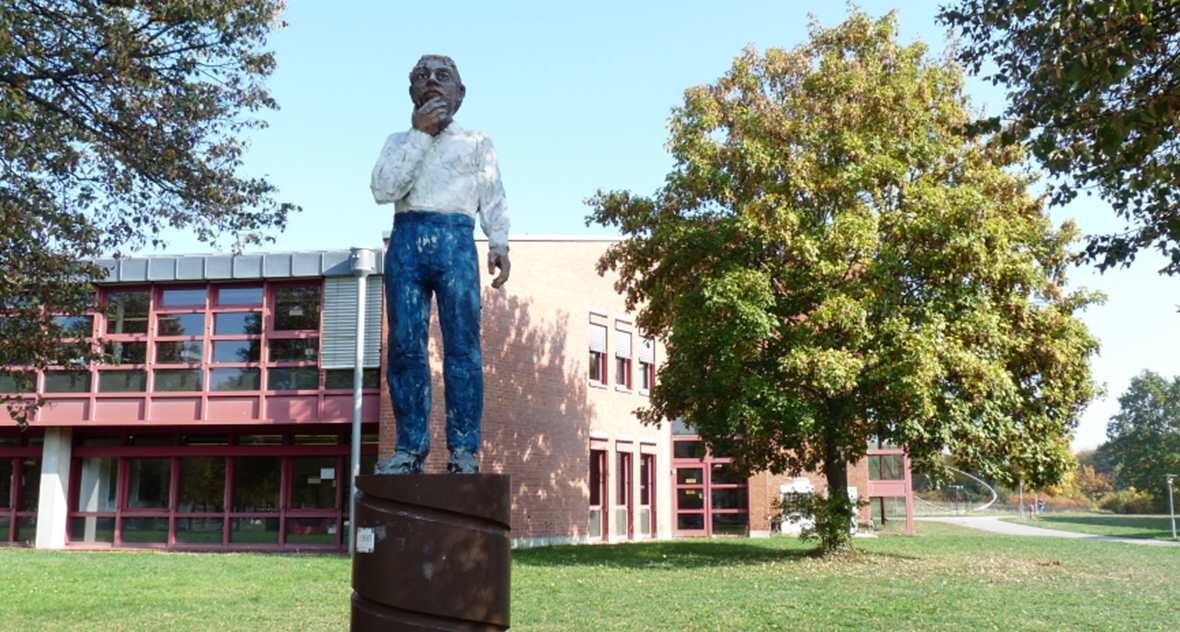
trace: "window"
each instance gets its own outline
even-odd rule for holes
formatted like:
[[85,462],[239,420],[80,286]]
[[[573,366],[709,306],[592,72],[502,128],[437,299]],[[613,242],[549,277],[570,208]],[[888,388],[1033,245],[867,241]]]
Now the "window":
[[[73,317],[53,317],[73,338],[61,339],[54,367],[40,375],[28,371],[0,374],[0,394],[29,390],[22,378],[28,376],[31,387],[41,382],[41,392],[57,395],[156,393],[221,393],[320,390],[324,377],[319,370],[323,282],[286,282],[272,284],[147,286],[106,288],[101,291],[98,314]],[[351,390],[351,370],[348,376],[332,374],[331,388]],[[96,336],[102,339],[95,365],[87,367],[86,358]],[[364,372],[364,388],[379,389],[377,371]]]
[[93,352],[93,316],[72,317],[68,316],[54,316],[53,321],[64,330],[63,337],[58,340],[53,354],[49,359],[49,363],[65,369],[64,371],[47,371],[43,393],[90,393],[92,384],[89,371],[77,370],[86,366],[88,362],[87,356]]
[[169,367],[156,372],[156,391],[200,391],[204,387],[202,366],[206,360],[205,333],[207,291],[205,287],[192,288],[164,288],[159,290],[155,314],[154,349],[154,364]]
[[0,394],[14,394],[18,393],[31,392],[36,390],[37,377],[35,373],[30,371],[6,371],[0,370]]
[[143,392],[147,390],[148,339],[150,316],[151,292],[145,289],[110,291],[106,296],[105,328],[104,341],[98,375],[98,392],[103,393]]
[[606,478],[606,450],[590,450],[589,473],[589,536],[593,539],[605,539],[607,530],[605,522],[606,514],[604,510],[607,495]]
[[272,327],[267,336],[267,361],[273,366],[269,368],[266,389],[272,391],[315,390],[320,388],[319,360],[322,289],[320,285],[304,286],[280,286],[274,289],[274,304]]
[[904,455],[899,453],[895,454],[873,455],[867,457],[869,465],[869,481],[886,480],[905,480],[905,472]]
[[264,291],[262,287],[258,286],[222,286],[217,289],[217,305],[220,307],[249,305],[261,306],[263,302]]
[[615,512],[615,533],[618,537],[629,539],[633,538],[632,523],[632,459],[632,453],[620,451],[617,455],[617,474],[616,479],[618,483]]
[[[354,369],[330,369],[325,371],[325,390],[352,390],[354,385]],[[380,389],[380,379],[381,375],[379,369],[363,369],[362,374],[362,389]]]
[[87,371],[46,371],[44,379],[43,392],[57,394],[71,393],[89,393],[91,389],[91,373]]
[[321,284],[283,284],[269,287],[262,285],[181,287],[161,287],[150,289],[109,291],[103,365],[99,377],[99,392],[118,393],[151,391],[166,393],[203,392],[256,392],[264,390],[315,390],[321,386],[318,367]]
[[691,435],[677,434],[674,430],[673,447],[673,466],[675,470],[675,497],[676,532],[680,535],[746,535],[749,523],[748,480],[732,467],[732,458],[706,452],[700,439]]
[[607,329],[605,325],[590,324],[589,328],[590,340],[589,379],[592,384],[605,386],[607,377],[606,373]]
[[640,523],[639,528],[642,535],[655,538],[656,532],[654,505],[655,495],[655,454],[640,454],[639,519]]
[[655,379],[655,356],[654,343],[651,338],[641,337],[639,349],[639,390],[642,392],[649,392],[654,385]]
[[97,543],[113,543],[115,539],[115,527],[118,496],[119,459],[112,457],[91,456],[75,460],[75,464],[80,464],[80,476],[76,487],[72,486],[76,491],[75,514],[68,519],[68,534],[71,542]]
[[[305,426],[260,432],[256,429],[224,430],[216,434],[189,435],[183,430],[166,434],[143,434],[141,428],[99,434],[97,429],[78,431],[72,465],[67,533],[70,544],[164,548],[273,549],[313,547],[338,549],[347,543],[350,429],[330,426]],[[362,472],[370,471],[376,461],[376,426],[370,423],[362,436]],[[13,470],[0,458],[0,476]],[[0,493],[5,483],[15,479],[0,477]],[[158,456],[164,446],[172,456]],[[0,504],[0,521],[7,508]]]
[[212,333],[210,340],[208,382],[204,389],[213,392],[258,391],[262,385],[262,371],[261,367],[264,326],[263,306],[264,288],[253,286],[249,287],[215,287],[217,307],[212,314]]
[[0,428],[0,544],[12,542],[31,543],[35,538],[41,471],[40,443],[43,437],[29,435],[36,431],[31,428],[25,432],[16,432],[14,427]]
[[275,289],[274,320],[273,329],[277,331],[318,331],[320,326],[320,313],[321,289],[319,285],[313,286],[297,286],[279,287]]
[[93,336],[93,316],[86,315],[84,316],[57,316],[53,317],[53,321],[65,331],[65,338],[78,339],[85,339]]
[[147,334],[151,295],[149,290],[126,290],[124,291],[112,291],[107,294],[106,328],[105,332],[108,337],[124,335]]
[[198,308],[203,310],[206,306],[207,290],[203,287],[185,289],[175,288],[167,288],[161,291],[160,303],[159,308],[186,307],[191,307]]
[[618,387],[628,390],[632,389],[632,356],[631,333],[626,331],[616,330],[615,337],[616,383]]

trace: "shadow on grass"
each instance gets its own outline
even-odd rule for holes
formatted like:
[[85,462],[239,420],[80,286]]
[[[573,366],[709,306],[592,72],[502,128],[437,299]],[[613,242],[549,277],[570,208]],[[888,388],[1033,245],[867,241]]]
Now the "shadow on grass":
[[[636,543],[613,545],[565,546],[517,550],[513,552],[513,563],[517,565],[545,567],[562,566],[598,566],[614,568],[640,569],[661,568],[672,570],[694,569],[721,566],[738,566],[799,561],[820,557],[816,548],[793,539],[776,539],[754,542],[747,540],[717,540],[699,539]],[[899,553],[870,551],[858,548],[851,555],[906,559],[913,559]]]
[[1157,516],[1089,515],[1064,515],[1062,516],[1041,516],[1039,520],[1045,528],[1066,524],[1073,524],[1099,528],[1104,531],[1104,535],[1137,539],[1169,538],[1170,534],[1170,518]]

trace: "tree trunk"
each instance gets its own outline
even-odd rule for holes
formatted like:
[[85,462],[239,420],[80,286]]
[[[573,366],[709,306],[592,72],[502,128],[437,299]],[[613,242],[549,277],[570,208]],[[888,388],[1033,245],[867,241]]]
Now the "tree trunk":
[[841,401],[830,407],[832,413],[825,432],[825,456],[822,470],[827,482],[827,498],[820,503],[817,498],[816,528],[821,540],[821,547],[826,554],[843,548],[851,548],[851,530],[853,523],[855,509],[848,493],[848,462],[846,452],[846,437],[844,431],[851,422]]
[[[848,493],[847,459],[843,447],[828,444],[823,470],[828,485],[824,511],[817,514],[817,529],[821,536],[821,544],[825,552],[831,552],[838,549],[851,547],[851,529],[854,517],[854,508]],[[828,524],[820,524],[821,519]]]

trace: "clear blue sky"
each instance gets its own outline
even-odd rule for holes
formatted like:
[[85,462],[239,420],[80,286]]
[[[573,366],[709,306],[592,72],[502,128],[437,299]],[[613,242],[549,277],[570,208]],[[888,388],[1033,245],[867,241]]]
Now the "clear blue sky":
[[[244,170],[251,175],[266,175],[280,188],[280,198],[304,207],[268,250],[329,249],[378,244],[391,221],[390,208],[375,206],[368,188],[370,171],[387,134],[409,128],[408,71],[422,53],[441,53],[455,58],[469,92],[457,119],[466,128],[487,131],[496,142],[515,235],[610,234],[601,227],[586,227],[584,200],[599,188],[654,193],[673,164],[663,147],[670,108],[681,103],[684,88],[716,80],[745,46],[790,48],[806,40],[810,11],[826,26],[835,26],[847,16],[845,4],[745,0],[569,3],[551,2],[328,2],[288,0],[287,27],[270,38],[279,66],[269,84],[282,109],[264,114],[271,127],[254,135]],[[1141,256],[1132,269],[1098,274],[1085,267],[1072,272],[1071,282],[1107,292],[1110,301],[1082,316],[1103,343],[1102,355],[1092,363],[1096,379],[1105,383],[1110,394],[1092,405],[1078,430],[1075,448],[1092,448],[1104,441],[1107,419],[1118,410],[1117,399],[1137,373],[1148,368],[1169,377],[1180,373],[1180,280],[1156,275],[1163,261],[1155,255]],[[934,20],[938,2],[922,0],[898,8],[902,41],[921,39],[936,52],[944,49],[945,32]],[[1086,200],[1053,212],[1057,222],[1073,217],[1085,233],[1116,230],[1120,224],[1101,202]],[[1003,93],[980,81],[970,80],[967,87],[975,102],[995,112],[1002,106]],[[205,252],[211,248],[183,235],[171,235],[170,252]],[[860,5],[870,15],[880,16],[897,5],[873,1]]]

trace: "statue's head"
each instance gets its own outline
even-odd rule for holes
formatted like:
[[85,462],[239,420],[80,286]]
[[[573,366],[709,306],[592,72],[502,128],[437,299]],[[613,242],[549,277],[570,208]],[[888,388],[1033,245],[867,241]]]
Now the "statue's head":
[[409,74],[409,93],[416,109],[434,98],[440,98],[446,103],[451,117],[457,112],[465,95],[465,89],[454,61],[447,56],[435,55],[423,55]]

